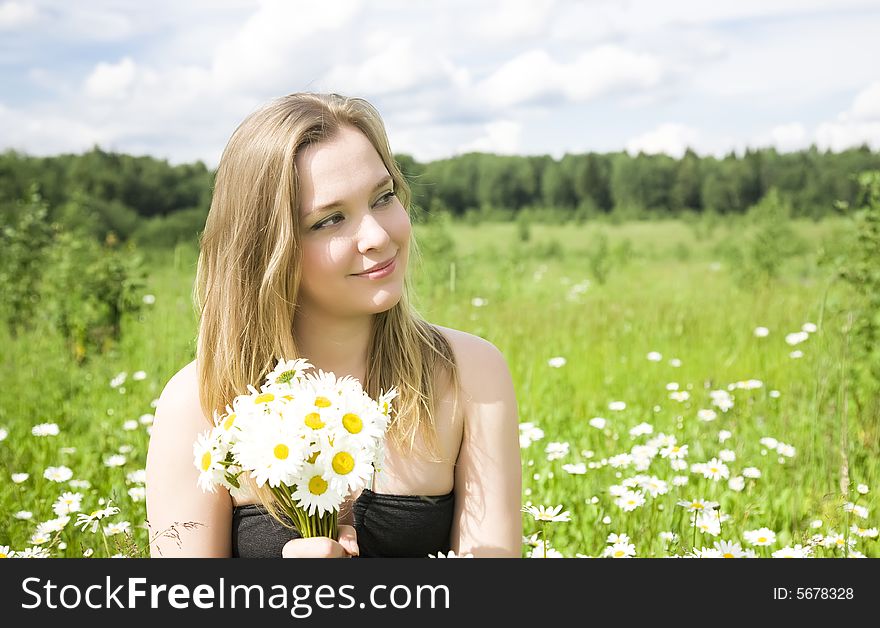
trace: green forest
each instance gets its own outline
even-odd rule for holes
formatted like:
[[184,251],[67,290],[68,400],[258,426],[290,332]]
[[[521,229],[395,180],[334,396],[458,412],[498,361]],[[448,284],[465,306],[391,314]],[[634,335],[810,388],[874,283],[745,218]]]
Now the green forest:
[[[558,160],[548,156],[505,156],[482,153],[471,153],[422,164],[404,153],[396,157],[412,185],[416,220],[443,213],[475,223],[527,217],[531,221],[555,224],[599,218],[623,220],[665,218],[704,213],[742,214],[774,190],[792,217],[820,218],[856,202],[860,189],[855,175],[863,171],[880,169],[880,154],[865,146],[838,153],[820,152],[817,148],[782,154],[773,149],[748,150],[741,156],[732,153],[721,159],[687,152],[680,160],[664,155],[613,153],[569,154]],[[92,233],[97,239],[132,240],[147,247],[173,246],[181,242],[193,242],[203,226],[210,203],[213,173],[203,162],[175,166],[156,158],[113,153],[96,147],[85,154],[35,157],[11,151],[0,154],[0,215],[5,224],[15,223],[17,210],[37,192],[47,207],[48,218],[65,228]]]

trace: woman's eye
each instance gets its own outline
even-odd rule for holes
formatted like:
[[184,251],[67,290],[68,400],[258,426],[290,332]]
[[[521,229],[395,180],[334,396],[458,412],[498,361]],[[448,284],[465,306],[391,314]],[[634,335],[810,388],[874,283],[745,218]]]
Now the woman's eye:
[[339,223],[333,222],[337,219],[342,219],[342,216],[339,214],[335,214],[321,222],[317,223],[313,226],[313,230],[317,230],[322,228],[326,226],[331,226]]
[[389,191],[381,197],[377,202],[377,205],[386,205],[391,202],[395,195],[393,191]]
[[[312,230],[319,230],[325,227],[332,226],[339,223],[334,221],[341,221],[344,217],[340,214],[335,214],[320,222],[315,224],[312,228]],[[385,206],[390,204],[395,195],[394,191],[389,191],[382,195],[376,202],[376,206]]]

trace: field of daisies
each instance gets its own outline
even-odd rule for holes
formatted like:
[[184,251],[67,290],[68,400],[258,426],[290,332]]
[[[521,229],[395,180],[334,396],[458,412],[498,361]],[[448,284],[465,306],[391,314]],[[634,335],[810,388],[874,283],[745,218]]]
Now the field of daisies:
[[[605,225],[561,226],[493,224],[419,227],[425,259],[414,267],[418,309],[428,320],[483,336],[506,355],[517,391],[523,471],[523,557],[878,557],[877,503],[880,426],[862,423],[844,386],[850,351],[848,293],[821,259],[838,241],[845,226],[832,222],[794,224],[806,247],[784,259],[772,277],[751,277],[744,272],[747,231],[736,222],[703,233],[682,221]],[[144,503],[145,457],[156,400],[169,377],[194,357],[196,320],[190,296],[195,272],[196,249],[181,247],[172,253],[151,253],[149,284],[142,297],[146,309],[125,322],[121,343],[77,366],[56,331],[47,328],[14,338],[1,328],[3,391],[0,401],[0,557],[137,557],[149,555]]]

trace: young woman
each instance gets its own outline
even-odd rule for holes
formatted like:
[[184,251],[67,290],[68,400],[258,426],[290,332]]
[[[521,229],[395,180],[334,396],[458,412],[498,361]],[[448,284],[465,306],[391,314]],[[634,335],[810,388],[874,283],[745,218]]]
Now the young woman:
[[[415,246],[410,219],[410,190],[392,156],[381,117],[366,100],[302,92],[278,99],[248,117],[233,134],[220,160],[211,208],[201,240],[195,296],[200,314],[197,357],[168,381],[156,410],[147,461],[147,508],[152,556],[279,557],[421,556],[451,550],[480,557],[521,556],[521,471],[516,400],[505,358],[491,343],[467,333],[430,324],[415,312],[408,297],[407,268]],[[372,398],[394,386],[399,392],[386,440],[385,464],[363,491],[351,496],[341,510],[339,538],[304,538],[268,515],[262,491],[203,493],[197,486],[192,450],[198,434],[212,426],[212,417],[250,384],[258,386],[280,358],[306,357],[317,369],[358,378]]]

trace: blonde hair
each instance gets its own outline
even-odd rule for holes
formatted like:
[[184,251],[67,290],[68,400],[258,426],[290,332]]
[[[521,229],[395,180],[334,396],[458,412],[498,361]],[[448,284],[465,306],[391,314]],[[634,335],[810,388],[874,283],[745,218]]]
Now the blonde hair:
[[[331,139],[345,125],[361,130],[375,148],[393,180],[396,194],[407,211],[411,211],[411,191],[392,155],[382,120],[374,107],[364,100],[332,94],[297,93],[276,99],[246,118],[233,134],[224,151],[218,167],[210,210],[201,239],[194,298],[199,314],[197,357],[200,402],[207,416],[223,412],[236,395],[246,393],[248,383],[259,388],[279,358],[293,359],[301,357],[292,332],[301,275],[300,213],[295,158],[306,146]],[[387,438],[405,451],[440,459],[435,420],[436,373],[442,373],[453,388],[456,412],[459,395],[459,375],[452,348],[443,334],[419,315],[410,301],[410,278],[406,276],[401,300],[391,309],[374,315],[364,390],[374,398],[394,385],[399,391]],[[419,255],[416,240],[411,237],[409,249]],[[415,447],[419,434],[425,447]]]

